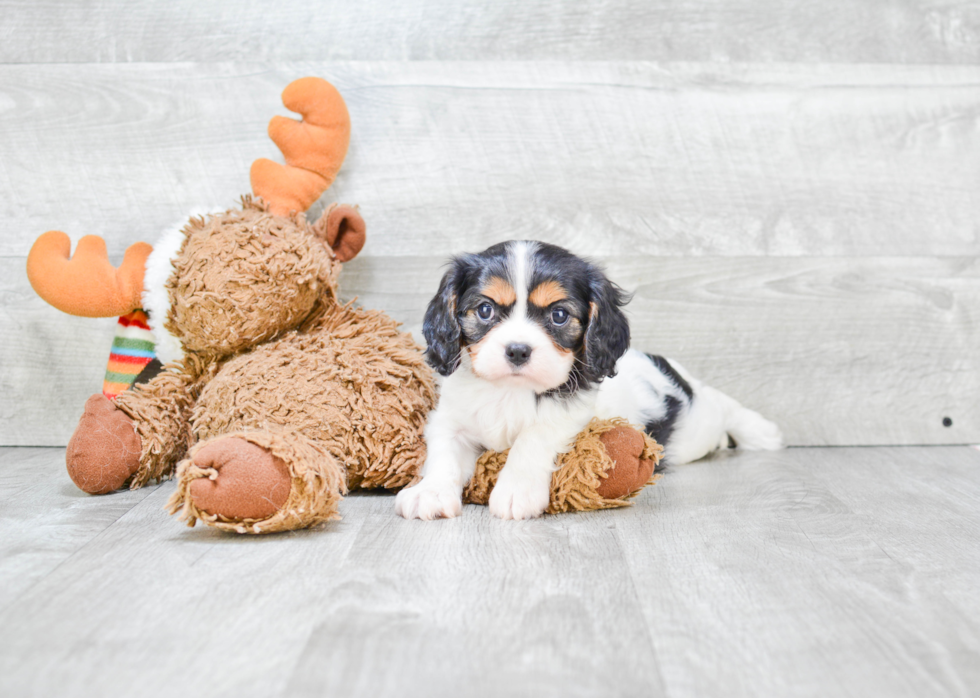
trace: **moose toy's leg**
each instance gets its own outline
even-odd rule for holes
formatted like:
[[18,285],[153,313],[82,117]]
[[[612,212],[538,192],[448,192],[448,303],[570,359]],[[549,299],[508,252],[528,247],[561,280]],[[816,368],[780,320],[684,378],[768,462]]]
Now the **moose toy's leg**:
[[181,462],[177,471],[178,487],[167,505],[172,514],[179,512],[191,527],[198,520],[220,529],[242,533],[264,533],[297,529],[338,518],[338,504],[346,490],[346,470],[335,458],[316,443],[295,432],[244,431],[219,436],[203,441],[192,448],[187,459]]
[[136,431],[133,421],[102,394],[95,394],[86,401],[84,412],[68,444],[66,455],[66,463],[69,475],[75,484],[84,491],[91,494],[105,494],[120,489],[140,467],[141,441]]
[[265,519],[276,513],[287,500],[291,487],[291,478],[287,464],[264,448],[242,438],[228,438],[210,442],[195,452],[192,460],[196,468],[214,472],[214,477],[194,478],[189,484],[189,494],[195,506],[202,511],[232,519]]
[[[570,451],[558,457],[552,479],[548,513],[595,510],[628,505],[629,498],[653,481],[653,475],[664,451],[661,446],[622,419],[593,420],[578,436]],[[485,452],[478,460],[475,473],[463,493],[464,502],[487,505],[510,453]]]
[[179,458],[187,451],[190,438],[188,419],[197,391],[187,375],[174,369],[162,372],[146,383],[120,394],[114,404],[100,394],[90,397],[66,451],[66,464],[70,477],[81,490],[93,494],[102,494],[114,491],[129,483],[132,488],[139,487],[154,479],[168,476]]

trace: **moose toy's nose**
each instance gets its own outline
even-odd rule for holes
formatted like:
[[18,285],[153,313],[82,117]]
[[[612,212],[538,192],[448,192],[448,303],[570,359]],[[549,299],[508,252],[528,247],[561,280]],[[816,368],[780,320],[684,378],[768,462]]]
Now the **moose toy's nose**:
[[505,354],[508,360],[513,366],[518,367],[526,363],[529,359],[532,350],[530,346],[526,344],[511,344],[506,347]]

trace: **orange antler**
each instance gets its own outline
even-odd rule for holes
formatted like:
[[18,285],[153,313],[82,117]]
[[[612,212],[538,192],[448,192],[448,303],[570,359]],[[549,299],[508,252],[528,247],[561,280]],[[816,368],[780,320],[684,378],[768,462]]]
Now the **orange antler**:
[[70,259],[71,245],[69,237],[61,231],[49,231],[39,237],[30,250],[27,261],[27,272],[30,283],[39,296],[56,308],[70,314],[85,317],[108,317],[122,315],[140,307],[146,260],[153,247],[143,242],[135,243],[126,250],[123,261],[118,269],[112,266],[108,258],[105,242],[98,236],[85,236],[79,241],[74,257]]
[[251,169],[252,191],[268,203],[273,213],[287,215],[294,211],[306,211],[333,182],[347,152],[350,134],[350,118],[345,104],[337,89],[321,78],[306,77],[290,83],[282,93],[283,104],[289,109],[302,115],[302,122],[276,115],[270,122],[268,132],[284,156],[287,166],[264,159],[255,160]]

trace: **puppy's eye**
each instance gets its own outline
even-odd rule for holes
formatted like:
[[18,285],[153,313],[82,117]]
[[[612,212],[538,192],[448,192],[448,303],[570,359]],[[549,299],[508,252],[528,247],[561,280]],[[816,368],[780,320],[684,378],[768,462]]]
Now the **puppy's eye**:
[[553,323],[558,326],[562,326],[568,321],[569,315],[568,311],[565,308],[557,307],[552,310],[551,317]]
[[494,314],[494,310],[493,305],[488,302],[484,302],[478,306],[477,313],[480,319],[487,321],[492,318]]

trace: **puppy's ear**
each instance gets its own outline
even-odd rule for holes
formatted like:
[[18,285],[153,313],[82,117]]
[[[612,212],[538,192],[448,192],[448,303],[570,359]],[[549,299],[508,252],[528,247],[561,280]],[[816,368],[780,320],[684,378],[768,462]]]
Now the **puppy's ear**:
[[426,360],[440,375],[449,376],[455,371],[459,364],[461,356],[461,329],[457,319],[458,286],[461,280],[464,266],[461,260],[454,259],[450,269],[442,279],[435,297],[431,300],[425,312],[422,331],[428,346],[425,353]]
[[615,366],[618,359],[629,349],[630,339],[630,330],[628,321],[621,308],[629,302],[630,296],[615,284],[608,280],[600,270],[593,268],[590,273],[589,288],[590,294],[589,317],[584,340],[584,375],[593,383],[616,374]]

